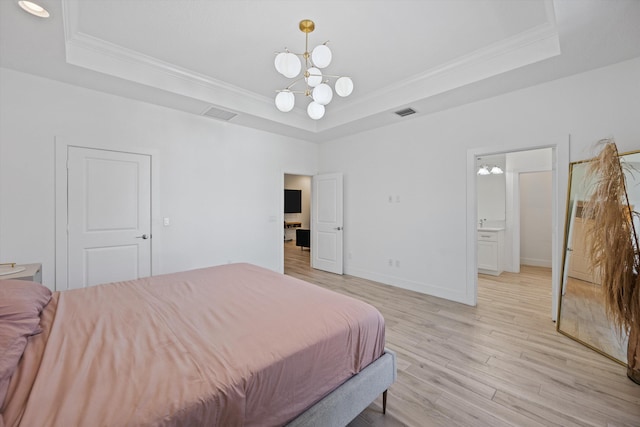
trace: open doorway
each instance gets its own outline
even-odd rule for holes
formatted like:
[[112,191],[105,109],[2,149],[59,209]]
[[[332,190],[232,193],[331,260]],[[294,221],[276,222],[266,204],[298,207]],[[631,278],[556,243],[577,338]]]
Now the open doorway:
[[[514,157],[511,166],[506,165],[505,176],[506,195],[505,200],[504,256],[503,263],[505,271],[518,273],[520,266],[520,176],[524,173],[550,170],[552,183],[551,196],[551,293],[552,299],[550,308],[552,320],[556,320],[561,251],[562,232],[564,223],[562,212],[566,195],[565,183],[567,178],[568,157],[568,139],[557,138],[555,142],[544,145],[527,145],[511,147],[470,149],[467,153],[468,174],[467,179],[467,205],[468,209],[467,228],[467,298],[470,305],[476,305],[478,300],[478,240],[480,220],[477,209],[478,194],[477,185],[478,157],[502,154]],[[527,159],[528,151],[535,152],[542,149],[548,150],[544,161],[550,166],[542,169],[533,168],[534,161]]]
[[500,277],[505,272],[504,281],[520,281],[521,265],[531,284],[551,289],[552,265],[552,208],[553,154],[551,148],[540,149],[481,156],[477,157],[477,206],[478,226],[477,249],[477,267],[480,279],[486,276]]
[[[526,301],[531,314],[536,313],[546,315],[553,306],[552,296],[553,258],[552,190],[553,175],[551,170],[531,171],[523,171],[511,170],[510,185],[510,194],[504,199],[511,199],[512,212],[506,212],[504,227],[497,219],[478,227],[478,293],[479,303],[503,308],[506,315],[517,316],[517,311],[511,311],[504,304],[511,299]],[[491,248],[497,253],[497,248],[505,252],[498,255],[504,259],[504,265],[497,273],[491,262]],[[478,196],[479,206],[483,202],[480,190]],[[511,242],[511,247],[507,249],[505,243]],[[493,197],[494,204],[501,197]],[[509,235],[509,239],[504,239],[505,233]],[[550,164],[551,158],[550,152],[548,158]],[[488,267],[494,271],[485,271]],[[482,180],[478,179],[479,188]]]
[[518,273],[520,269],[520,264],[552,268],[553,206],[553,153],[551,148],[546,148],[481,156],[477,157],[476,205],[478,224],[478,270],[483,273],[497,276],[503,271]]
[[288,270],[297,268],[310,269],[311,237],[311,176],[290,174],[284,174],[284,227],[283,234],[284,268],[285,274]]

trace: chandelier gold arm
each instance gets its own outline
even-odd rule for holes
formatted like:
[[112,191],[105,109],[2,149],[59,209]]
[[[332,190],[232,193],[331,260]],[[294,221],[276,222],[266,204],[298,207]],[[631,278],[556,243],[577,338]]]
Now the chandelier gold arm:
[[300,77],[302,78],[299,78],[294,81],[283,90],[290,90],[294,85],[303,80],[304,80],[304,77]]
[[[283,51],[284,52],[287,53],[291,53],[297,56],[304,57],[305,53],[299,53],[290,51],[289,49],[285,47]],[[282,52],[278,51],[273,51],[274,55],[277,55]]]
[[[319,74],[321,75],[315,74],[311,74],[306,70],[302,77],[295,80],[289,85],[283,89],[276,90],[276,92],[289,91],[293,93],[297,93],[309,95],[311,93],[311,89],[307,88],[307,90],[303,91],[294,91],[290,89],[301,81],[311,76],[315,76],[335,78],[337,79],[343,77],[351,77],[349,76],[331,75],[323,74],[325,75]],[[323,81],[323,83],[328,83],[329,81],[328,79]]]
[[302,94],[307,95],[307,92],[309,91],[295,90],[285,89],[282,89],[274,91],[278,93],[281,92],[289,92],[295,94]]

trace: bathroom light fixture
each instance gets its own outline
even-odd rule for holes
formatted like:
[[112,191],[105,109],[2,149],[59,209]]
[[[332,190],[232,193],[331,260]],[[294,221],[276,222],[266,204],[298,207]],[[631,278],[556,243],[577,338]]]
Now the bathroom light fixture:
[[31,14],[43,18],[48,18],[50,15],[48,11],[43,7],[33,2],[29,1],[22,0],[17,3],[22,9]]
[[499,166],[495,165],[490,166],[492,165],[483,164],[485,165],[481,165],[477,172],[478,175],[503,174],[504,172]]
[[[317,120],[323,117],[325,113],[325,105],[329,104],[333,97],[333,91],[329,85],[329,78],[336,78],[335,91],[340,97],[345,97],[351,94],[353,90],[353,83],[350,77],[324,74],[320,70],[325,68],[331,63],[332,57],[331,51],[327,45],[328,41],[315,47],[310,53],[308,49],[308,37],[310,32],[314,31],[315,25],[313,21],[306,19],[299,22],[299,29],[305,33],[305,53],[292,53],[285,47],[284,52],[276,52],[275,67],[278,72],[288,78],[292,79],[298,77],[302,69],[300,57],[304,58],[304,70],[303,75],[295,80],[289,85],[277,93],[275,100],[276,107],[283,112],[289,112],[295,107],[295,94],[301,94],[312,99],[307,108],[307,112],[310,118]],[[303,90],[291,90],[295,85],[303,80],[307,87]]]
[[490,172],[487,165],[484,165],[480,167],[477,173],[479,175],[488,175],[492,172]]

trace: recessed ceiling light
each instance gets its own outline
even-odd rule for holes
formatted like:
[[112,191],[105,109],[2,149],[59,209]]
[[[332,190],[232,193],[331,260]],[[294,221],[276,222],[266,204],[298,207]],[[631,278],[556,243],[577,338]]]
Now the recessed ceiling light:
[[28,1],[20,0],[22,1],[18,1],[19,6],[24,10],[29,13],[36,16],[43,18],[48,18],[50,15],[48,11],[41,6],[35,3]]

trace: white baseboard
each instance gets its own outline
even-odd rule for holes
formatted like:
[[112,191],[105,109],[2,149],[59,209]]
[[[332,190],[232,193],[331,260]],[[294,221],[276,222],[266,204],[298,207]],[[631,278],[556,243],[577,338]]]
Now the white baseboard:
[[548,260],[544,259],[525,258],[521,258],[520,261],[521,265],[524,265],[540,267],[546,267],[551,268],[552,266],[552,262],[549,258]]
[[405,289],[410,290],[429,295],[438,297],[465,304],[470,305],[463,290],[462,292],[435,286],[428,284],[405,279],[390,275],[373,272],[357,268],[351,267],[345,265],[344,273],[350,275]]

